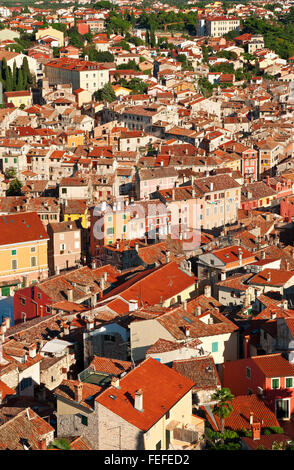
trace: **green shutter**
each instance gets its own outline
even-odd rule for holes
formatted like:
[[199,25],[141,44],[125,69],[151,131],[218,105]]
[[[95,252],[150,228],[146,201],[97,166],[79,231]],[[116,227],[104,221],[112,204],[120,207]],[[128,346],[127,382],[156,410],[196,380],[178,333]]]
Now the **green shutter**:
[[4,287],[2,287],[1,290],[1,295],[4,297],[6,297],[10,295],[10,287],[8,286]]
[[212,352],[218,352],[218,342],[214,342],[213,344],[212,342]]
[[276,379],[272,379],[272,389],[278,389],[279,387],[279,380],[278,378]]
[[293,386],[293,378],[286,378],[286,388],[292,388]]
[[88,418],[86,416],[82,415],[81,418],[81,423],[86,426],[88,426]]

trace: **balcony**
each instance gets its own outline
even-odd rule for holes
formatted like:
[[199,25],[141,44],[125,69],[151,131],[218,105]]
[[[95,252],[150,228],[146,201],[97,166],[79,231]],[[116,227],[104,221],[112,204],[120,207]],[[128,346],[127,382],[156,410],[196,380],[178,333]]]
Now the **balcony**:
[[184,423],[177,421],[173,420],[166,426],[166,430],[171,432],[170,444],[169,445],[169,450],[199,450],[204,447],[204,441],[203,437],[204,433],[204,420],[196,416],[192,415],[190,423]]

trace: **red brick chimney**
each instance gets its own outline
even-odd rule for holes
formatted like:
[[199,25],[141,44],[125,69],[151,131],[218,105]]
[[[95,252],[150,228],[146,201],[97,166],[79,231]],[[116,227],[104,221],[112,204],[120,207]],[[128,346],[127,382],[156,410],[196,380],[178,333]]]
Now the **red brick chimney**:
[[244,337],[245,341],[244,354],[244,358],[246,358],[250,357],[250,347],[249,343],[250,337],[251,336],[247,335]]
[[256,422],[251,425],[252,433],[252,439],[255,440],[260,440],[261,430],[261,424],[260,422]]

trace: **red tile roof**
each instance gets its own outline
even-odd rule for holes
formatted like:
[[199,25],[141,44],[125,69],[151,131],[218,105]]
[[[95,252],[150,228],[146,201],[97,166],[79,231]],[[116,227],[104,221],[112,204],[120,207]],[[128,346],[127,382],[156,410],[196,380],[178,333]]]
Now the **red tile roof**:
[[104,357],[94,356],[89,366],[89,367],[93,367],[95,371],[114,375],[118,376],[122,374],[123,372],[128,371],[132,368],[132,363],[128,361],[125,361],[114,359]]
[[26,441],[31,448],[31,450],[39,450],[42,439],[48,434],[53,432],[54,428],[38,415],[31,409],[27,408],[22,411],[1,426],[0,427],[0,449],[7,450],[24,450],[24,447],[22,443],[22,439]]
[[[232,401],[233,410],[230,416],[225,419],[225,428],[236,431],[246,429],[251,430],[250,419],[250,414],[252,411],[254,418],[254,422],[260,421],[263,428],[274,426],[279,427],[279,423],[274,414],[258,396],[253,394],[254,395],[242,395],[234,397]],[[213,415],[217,425],[217,427],[205,409],[208,419],[214,430],[219,430],[221,429],[219,416]]]
[[189,379],[193,380],[194,384],[193,390],[213,390],[221,386],[220,380],[215,365],[213,358],[210,355],[205,357],[193,358],[173,361],[173,369]]
[[48,240],[49,238],[45,229],[41,221],[36,212],[28,212],[24,213],[10,215],[0,216],[0,245],[6,245],[22,243],[32,241]]
[[[96,401],[136,427],[144,431],[148,430],[178,402],[182,398],[192,389],[194,383],[168,367],[151,358],[148,358],[138,366],[121,379],[119,384],[120,388],[110,387],[97,397]],[[134,408],[134,404],[135,392],[140,389],[143,391],[143,411],[139,411]]]
[[284,286],[294,275],[294,271],[288,271],[284,270],[272,269],[267,268],[252,277],[248,282],[249,284],[254,285],[277,286]]

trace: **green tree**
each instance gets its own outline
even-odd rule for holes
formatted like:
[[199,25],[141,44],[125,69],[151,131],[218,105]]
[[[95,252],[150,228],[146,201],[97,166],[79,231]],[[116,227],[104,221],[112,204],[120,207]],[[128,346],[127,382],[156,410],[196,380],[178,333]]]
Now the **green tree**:
[[108,83],[106,83],[102,89],[95,92],[95,97],[96,97],[98,101],[106,101],[109,103],[110,103],[116,100],[116,96],[113,89],[109,81]]
[[51,443],[48,447],[48,449],[52,449],[67,450],[71,450],[70,446],[70,442],[67,439],[63,438],[58,438],[51,442]]
[[5,171],[5,178],[9,180],[11,179],[15,179],[16,177],[16,172],[15,168],[11,167],[9,168]]
[[156,45],[156,40],[153,28],[151,31],[150,29],[150,44],[151,48],[154,48]]
[[[225,419],[229,417],[233,410],[233,407],[231,403],[234,397],[228,388],[223,388],[221,389],[216,391],[212,396],[212,400],[216,400],[217,402],[213,407],[213,413],[219,417],[221,422],[221,434],[223,434],[225,429]],[[222,438],[222,440],[222,445],[224,442]]]
[[18,71],[17,81],[16,90],[18,90],[19,91],[24,89],[24,80],[22,68],[19,68]]
[[13,90],[16,90],[17,78],[17,70],[16,63],[15,60],[13,64],[12,81],[12,86]]
[[8,190],[6,191],[6,195],[9,196],[21,196],[22,194],[21,187],[22,189],[22,183],[16,178],[12,180],[11,181]]

